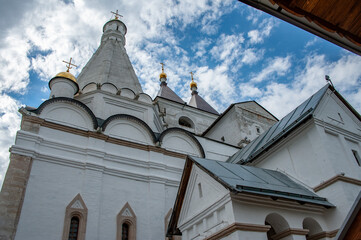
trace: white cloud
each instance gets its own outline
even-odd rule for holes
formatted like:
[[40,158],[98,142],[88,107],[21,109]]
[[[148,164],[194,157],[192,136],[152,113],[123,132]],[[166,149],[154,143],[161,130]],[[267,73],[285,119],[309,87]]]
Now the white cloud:
[[212,43],[211,39],[207,38],[204,39],[200,40],[198,43],[193,46],[192,47],[192,51],[194,51],[195,52],[194,57],[199,58],[205,57],[203,56],[206,55],[207,51],[206,48]]
[[198,85],[198,91],[201,96],[210,104],[218,110],[218,111],[223,110],[225,105],[228,104],[234,100],[235,92],[234,82],[230,78],[227,73],[227,67],[223,65],[220,65],[212,69],[206,66],[198,68],[195,75],[195,79]]
[[264,53],[264,49],[258,49],[258,50],[254,48],[247,48],[249,49],[245,49],[242,54],[241,62],[247,64],[252,64],[257,62],[263,58]]
[[0,189],[4,179],[6,170],[9,162],[9,151],[10,146],[14,143],[16,132],[20,125],[20,114],[17,112],[20,107],[20,103],[14,99],[7,95],[1,93],[0,98]]
[[243,83],[239,85],[240,94],[243,98],[247,99],[246,98],[254,99],[260,97],[262,95],[262,91],[257,87],[249,83]]
[[250,7],[248,7],[247,10],[248,10],[246,19],[249,21],[251,21],[253,25],[257,24],[261,16],[262,16],[262,12],[260,10]]
[[251,78],[251,82],[261,82],[267,79],[269,79],[275,76],[281,76],[285,75],[290,68],[291,66],[291,60],[290,56],[286,56],[288,57],[276,57],[268,61],[268,66],[264,68],[260,72],[256,74]]
[[249,43],[252,44],[263,43],[263,42],[265,38],[270,36],[271,31],[274,27],[278,25],[278,24],[274,18],[267,18],[266,20],[265,18],[259,26],[259,29],[255,29],[248,32]]
[[305,48],[307,48],[314,45],[318,42],[318,38],[316,37],[314,37],[314,38],[306,43]]
[[6,91],[10,91],[20,93],[24,93],[26,87],[29,81],[29,76],[28,72],[30,67],[30,62],[26,55],[26,54],[30,47],[26,40],[22,36],[18,34],[14,34],[6,37],[3,41],[7,48],[0,48],[0,93]]
[[295,72],[294,82],[287,84],[272,82],[265,86],[262,95],[258,100],[263,106],[276,116],[280,118],[284,116],[300,104],[326,84],[324,77],[326,74],[330,76],[336,88],[357,111],[361,112],[361,64],[359,56],[351,54],[346,54],[336,61],[327,61],[324,55],[311,55],[306,58],[305,66],[299,72]]

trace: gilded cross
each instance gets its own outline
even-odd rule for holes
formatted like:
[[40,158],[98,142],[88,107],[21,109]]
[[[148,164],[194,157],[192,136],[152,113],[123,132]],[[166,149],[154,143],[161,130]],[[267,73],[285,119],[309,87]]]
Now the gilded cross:
[[118,10],[116,10],[116,12],[111,11],[111,14],[112,12],[115,16],[115,18],[116,20],[120,18],[118,17],[124,17],[118,13]]
[[72,66],[77,67],[77,66],[78,65],[72,64],[72,59],[71,57],[69,62],[67,62],[63,60],[63,62],[67,64],[67,66],[66,64],[67,70],[65,71],[69,72],[69,69],[72,69]]
[[162,66],[162,73],[164,73],[164,66],[165,64],[164,63],[160,63]]
[[190,71],[192,82],[193,80],[193,74],[195,73],[191,72]]

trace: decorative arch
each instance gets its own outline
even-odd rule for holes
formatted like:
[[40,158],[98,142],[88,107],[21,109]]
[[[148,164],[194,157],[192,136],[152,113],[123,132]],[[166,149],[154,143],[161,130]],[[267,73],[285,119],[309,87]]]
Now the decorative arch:
[[270,230],[267,233],[267,239],[270,240],[274,239],[275,236],[289,229],[290,228],[288,223],[282,216],[277,213],[272,213],[268,215],[267,216],[265,220],[265,225],[267,225],[271,226]]
[[178,121],[178,123],[181,127],[182,126],[190,128],[194,128],[194,123],[189,117],[185,116],[181,116]]
[[[310,217],[308,217],[303,220],[303,229],[305,229],[309,230],[308,234],[306,235],[306,239],[319,239],[315,237],[317,236],[315,235],[322,234],[323,231],[319,223],[314,219]],[[321,235],[320,237],[322,237]]]
[[97,83],[93,82],[87,84],[82,88],[82,92],[84,93],[97,90],[98,88],[98,87]]
[[180,133],[184,135],[190,140],[192,141],[198,150],[200,154],[200,157],[204,158],[205,157],[205,153],[203,148],[201,144],[199,142],[194,136],[193,134],[181,128],[173,127],[175,128],[169,128],[162,132],[160,136],[159,137],[158,141],[159,141],[161,145],[163,142],[164,137],[172,133]]
[[132,99],[134,99],[136,95],[133,90],[132,90],[128,88],[121,88],[120,90],[120,94],[118,95]]
[[[65,216],[64,220],[63,235],[62,240],[67,240],[71,239],[84,240],[85,238],[87,220],[87,216],[88,210],[80,194],[77,194],[75,198],[70,202],[66,208]],[[71,236],[72,234],[76,234],[76,236]],[[74,231],[74,228],[76,228],[76,231]]]
[[144,129],[145,131],[149,136],[152,142],[155,143],[156,141],[156,137],[153,131],[152,130],[145,122],[138,118],[130,115],[124,114],[117,114],[111,116],[104,121],[101,127],[104,132],[110,124],[112,122],[118,120],[125,120],[134,123]]
[[79,101],[74,99],[63,97],[56,97],[58,98],[54,98],[47,100],[40,105],[37,109],[32,111],[38,115],[39,115],[48,107],[53,104],[58,103],[64,103],[69,104],[73,106],[77,107],[84,111],[85,113],[90,119],[91,120],[93,129],[97,129],[98,127],[97,119],[93,113],[86,105]]
[[142,102],[152,104],[153,99],[152,101],[152,99],[148,94],[144,93],[139,93],[137,96],[137,100]]
[[120,211],[117,216],[117,240],[122,240],[124,239],[124,235],[127,234],[128,240],[135,240],[136,238],[136,216],[134,212],[130,206],[128,202],[127,202]]
[[112,83],[108,82],[104,83],[101,86],[101,90],[109,92],[115,94],[118,92],[118,88]]

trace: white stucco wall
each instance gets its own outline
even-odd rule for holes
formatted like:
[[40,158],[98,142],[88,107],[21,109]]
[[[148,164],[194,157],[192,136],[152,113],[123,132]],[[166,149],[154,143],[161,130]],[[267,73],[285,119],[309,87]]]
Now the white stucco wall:
[[137,215],[137,239],[163,239],[165,234],[164,225],[164,219],[169,210],[173,206],[184,163],[184,159],[167,156],[157,152],[150,152],[109,143],[99,139],[89,138],[43,127],[41,127],[38,135],[20,130],[17,139],[17,144],[13,146],[12,151],[33,157],[33,163],[17,231],[16,239],[60,239],[62,232],[66,207],[75,196],[80,193],[88,209],[88,215],[86,239],[115,239],[116,233],[116,216],[127,201]]
[[[346,177],[361,180],[361,168],[357,163],[351,150],[361,151],[361,133],[360,135],[361,124],[349,110],[333,95],[329,92],[322,100],[315,114],[314,119],[309,120],[306,124],[300,127],[280,143],[258,159],[255,163],[257,167],[278,170],[288,175],[305,186],[311,189],[328,180],[337,175],[342,174]],[[340,227],[361,188],[360,186],[351,183],[343,182],[336,182],[317,193],[336,206],[335,213],[330,213],[328,224],[336,228]]]
[[267,130],[275,123],[276,123],[276,119],[257,104],[254,102],[237,103],[230,109],[227,112],[207,133],[205,136],[218,141],[223,141],[228,144],[244,147],[244,146]]

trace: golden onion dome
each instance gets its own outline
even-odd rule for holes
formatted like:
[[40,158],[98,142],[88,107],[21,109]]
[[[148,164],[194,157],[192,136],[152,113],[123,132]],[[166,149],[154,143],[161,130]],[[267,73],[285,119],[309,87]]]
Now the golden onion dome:
[[198,88],[197,87],[197,83],[193,81],[193,78],[192,81],[190,84],[190,88],[192,89],[194,87]]
[[77,82],[75,76],[73,75],[69,72],[61,72],[57,74],[54,78],[59,77],[63,78],[67,78],[67,79],[71,80],[76,83]]
[[162,72],[159,76],[160,80],[162,78],[167,78],[167,77],[166,73]]

